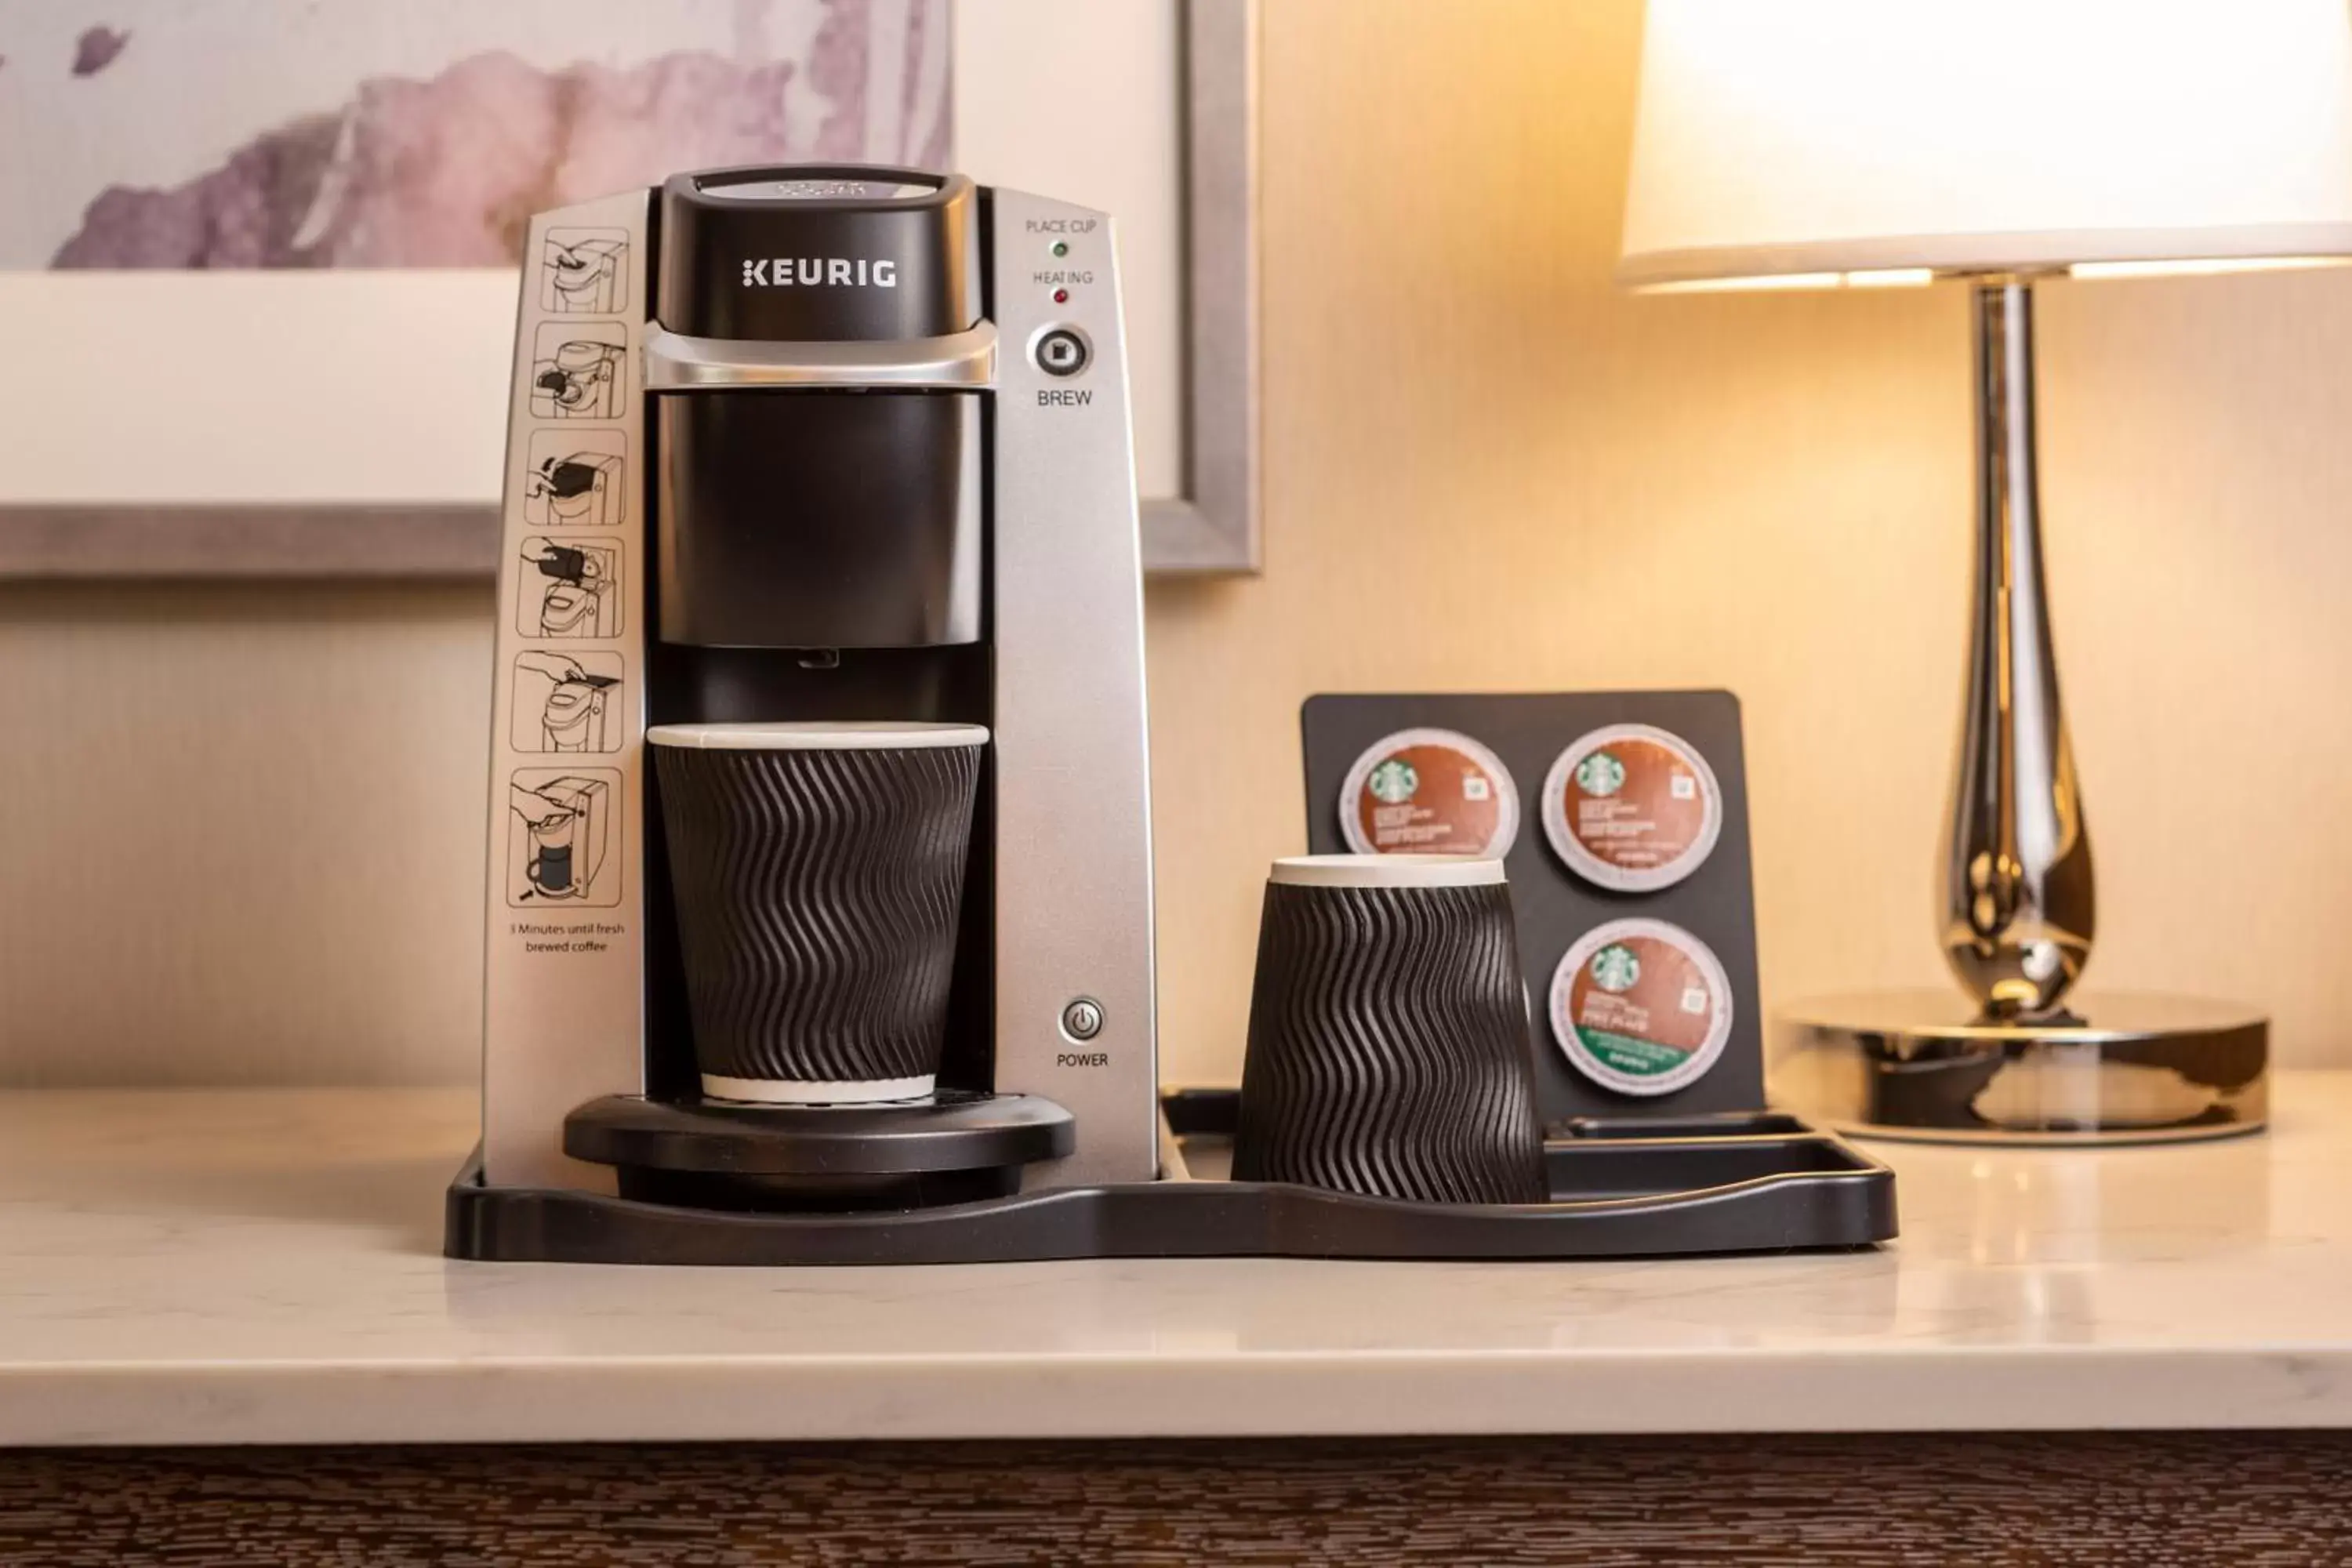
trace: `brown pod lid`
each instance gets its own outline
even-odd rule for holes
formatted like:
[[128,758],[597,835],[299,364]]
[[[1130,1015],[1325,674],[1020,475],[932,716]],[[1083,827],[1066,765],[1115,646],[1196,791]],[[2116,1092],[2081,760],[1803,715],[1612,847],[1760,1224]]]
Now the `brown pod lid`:
[[1504,763],[1489,748],[1467,735],[1444,729],[1418,728],[1393,732],[1365,750],[1347,773],[1338,805],[1343,838],[1357,854],[1447,854],[1502,858],[1517,839],[1520,811],[1517,789]]
[[1540,810],[1546,836],[1558,856],[1580,877],[1602,888],[1622,892],[1652,892],[1680,882],[1702,866],[1718,840],[1724,819],[1723,794],[1712,769],[1696,747],[1664,729],[1627,722],[1593,731],[1571,742],[1557,758],[1545,781]]

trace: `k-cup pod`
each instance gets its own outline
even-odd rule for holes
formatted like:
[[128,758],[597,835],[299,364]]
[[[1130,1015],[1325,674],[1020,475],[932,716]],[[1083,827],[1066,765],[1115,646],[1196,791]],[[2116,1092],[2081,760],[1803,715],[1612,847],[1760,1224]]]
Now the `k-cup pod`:
[[1678,926],[1656,920],[1631,919],[1607,923],[1580,938],[1561,960],[1553,976],[1549,1008],[1553,1037],[1572,1068],[1591,1080],[1622,1094],[1654,1097],[1684,1089],[1702,1078],[1720,1058],[1733,1025],[1733,999],[1727,977],[1717,957],[1697,938]]
[[1560,753],[1547,775],[1541,805],[1544,831],[1556,854],[1578,875],[1600,887],[1622,892],[1653,892],[1681,881],[1703,866],[1720,836],[1725,814],[1721,789],[1713,770],[1697,748],[1669,731],[1647,724],[1612,725],[1581,736]]
[[1501,862],[1487,858],[1406,856],[1308,856],[1276,861],[1265,890],[1234,1152],[1235,1180],[1294,1183],[1364,1195],[1448,1204],[1538,1204],[1549,1197],[1511,904]]
[[912,1099],[932,1092],[941,1058],[977,780],[988,731],[973,725],[905,722],[657,725],[647,731],[661,804],[693,1040],[704,1095],[721,1100],[783,1104],[858,1104]]
[[1447,730],[1423,728],[1391,733],[1365,751],[1348,771],[1338,805],[1344,840],[1356,854],[1455,854],[1502,858],[1516,841],[1521,814],[1517,786],[1507,768],[1490,749],[1469,736]]

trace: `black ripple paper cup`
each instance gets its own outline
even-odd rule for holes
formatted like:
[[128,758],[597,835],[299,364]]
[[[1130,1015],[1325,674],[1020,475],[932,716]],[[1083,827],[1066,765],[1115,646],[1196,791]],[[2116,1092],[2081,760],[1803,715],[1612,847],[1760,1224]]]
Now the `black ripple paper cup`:
[[784,1104],[862,1104],[916,1098],[933,1091],[942,1052],[977,781],[988,731],[971,724],[809,722],[655,726],[646,734],[656,772],[694,1046],[704,1095],[723,1100]]
[[1235,1180],[1292,1183],[1364,1195],[1444,1204],[1524,1204],[1548,1201],[1526,997],[1502,863],[1463,856],[1307,856],[1276,861],[1265,890],[1233,1167]]

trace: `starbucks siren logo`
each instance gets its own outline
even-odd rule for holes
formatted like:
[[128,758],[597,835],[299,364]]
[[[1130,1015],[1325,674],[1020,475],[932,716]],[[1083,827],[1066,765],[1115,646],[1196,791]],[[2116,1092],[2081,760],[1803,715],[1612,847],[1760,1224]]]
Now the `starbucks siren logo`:
[[1597,953],[1591,962],[1590,971],[1596,984],[1608,993],[1622,993],[1635,985],[1640,976],[1640,962],[1629,947],[1613,942]]
[[1401,804],[1411,799],[1417,791],[1419,782],[1416,770],[1400,757],[1392,757],[1377,765],[1369,776],[1368,788],[1376,798],[1390,805]]
[[1594,752],[1577,764],[1574,773],[1575,780],[1584,794],[1593,796],[1607,796],[1615,794],[1625,783],[1626,769],[1621,761],[1605,750]]

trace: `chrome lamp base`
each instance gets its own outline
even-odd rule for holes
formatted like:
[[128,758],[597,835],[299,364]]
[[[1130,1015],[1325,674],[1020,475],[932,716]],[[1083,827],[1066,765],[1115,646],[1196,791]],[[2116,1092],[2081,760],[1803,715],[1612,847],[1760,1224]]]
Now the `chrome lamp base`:
[[1772,1089],[1775,1104],[1857,1135],[1941,1142],[2101,1144],[2192,1141],[2236,1135],[2261,1130],[2267,1117],[2269,1020],[2250,1009],[2204,999],[2128,994],[2069,998],[2070,1013],[2042,1021],[1986,1022],[1956,993],[1923,991],[1877,993],[1818,999],[1787,1007],[1775,1018]]
[[2042,556],[2036,455],[2032,276],[1985,274],[1975,280],[1973,317],[1977,542],[1968,685],[1951,804],[1939,936],[1960,991],[1841,996],[1790,1008],[1777,1021],[1771,1086],[1776,1101],[1851,1133],[1929,1141],[2090,1144],[2198,1140],[2256,1131],[2267,1116],[2268,1020],[2232,1005],[2169,996],[2077,996],[2072,989],[2093,954],[2097,914],[2091,844],[2059,686]]

